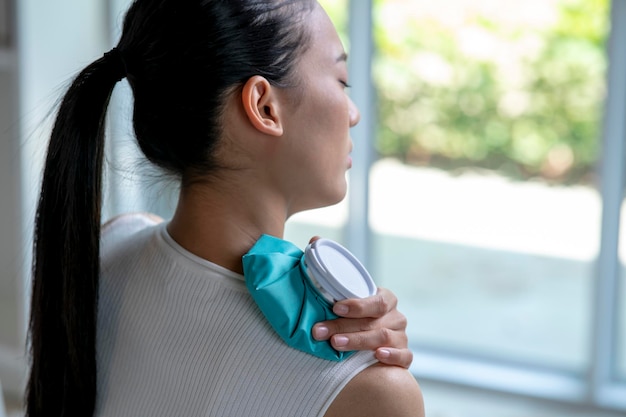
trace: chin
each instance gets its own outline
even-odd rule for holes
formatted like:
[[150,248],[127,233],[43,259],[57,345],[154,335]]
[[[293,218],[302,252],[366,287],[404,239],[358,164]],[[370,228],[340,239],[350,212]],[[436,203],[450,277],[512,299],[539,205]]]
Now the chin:
[[346,196],[347,192],[347,182],[344,178],[331,193],[328,194],[328,198],[326,206],[334,205],[344,200]]
[[344,186],[332,193],[327,192],[323,197],[321,196],[314,200],[310,200],[298,207],[294,207],[293,210],[289,212],[288,217],[299,212],[316,209],[327,207],[337,204],[344,200],[346,196],[347,192],[347,184],[344,183]]
[[322,204],[315,208],[319,208],[331,206],[339,203],[345,199],[347,192],[347,187],[343,187],[341,190],[335,193],[331,194],[329,194]]

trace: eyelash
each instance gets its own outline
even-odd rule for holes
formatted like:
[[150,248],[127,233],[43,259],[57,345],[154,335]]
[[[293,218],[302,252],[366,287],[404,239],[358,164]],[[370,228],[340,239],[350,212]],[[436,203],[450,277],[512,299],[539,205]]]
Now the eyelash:
[[351,85],[349,84],[345,81],[340,80],[340,83],[346,88],[351,88]]

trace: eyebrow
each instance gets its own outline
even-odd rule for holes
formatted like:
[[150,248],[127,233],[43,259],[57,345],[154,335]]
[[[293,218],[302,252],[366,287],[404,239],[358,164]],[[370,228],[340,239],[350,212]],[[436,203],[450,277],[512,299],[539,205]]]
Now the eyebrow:
[[336,60],[336,62],[347,62],[348,57],[347,53],[343,52]]

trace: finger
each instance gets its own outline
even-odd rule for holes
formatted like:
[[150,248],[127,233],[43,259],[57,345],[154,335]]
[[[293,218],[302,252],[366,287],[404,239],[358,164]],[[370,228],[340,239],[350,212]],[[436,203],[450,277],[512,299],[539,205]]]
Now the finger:
[[312,335],[314,339],[320,341],[327,340],[335,333],[331,333],[329,326],[333,326],[331,322],[321,322],[314,325],[312,329]]
[[382,363],[388,365],[399,366],[407,369],[410,367],[413,360],[413,354],[411,350],[407,348],[403,349],[389,348],[386,347],[377,349],[375,353],[375,357]]
[[[376,330],[384,328],[391,330],[405,332],[407,321],[405,316],[397,310],[394,310],[385,316],[379,319],[364,318],[360,319],[341,318],[317,323],[313,326],[312,333],[313,337],[317,340],[326,340],[336,334],[356,333],[366,331]],[[377,345],[380,346],[390,346],[388,345]]]
[[384,288],[379,288],[377,294],[366,298],[358,299],[349,299],[336,302],[333,307],[334,313],[342,317],[359,318],[369,317],[374,318],[378,318],[383,316],[393,310],[397,307],[397,297],[390,291]]
[[336,350],[341,351],[366,350],[374,350],[382,346],[393,346],[399,348],[407,348],[407,339],[406,334],[402,331],[396,331],[385,328],[379,329],[347,334],[335,334],[330,339],[331,344]]
[[314,236],[309,240],[309,244],[311,244],[315,241],[321,238],[320,236]]
[[[373,330],[382,327],[372,319],[343,319],[342,318],[318,323],[313,326],[312,333],[315,340],[327,340],[331,337],[336,334],[354,333]],[[396,330],[402,330],[400,327]]]

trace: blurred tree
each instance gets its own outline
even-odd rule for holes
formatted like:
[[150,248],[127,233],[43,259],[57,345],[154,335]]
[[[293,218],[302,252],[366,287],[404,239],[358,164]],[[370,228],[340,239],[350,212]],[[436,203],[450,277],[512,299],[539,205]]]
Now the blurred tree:
[[[378,50],[375,60],[374,75],[378,89],[380,118],[377,147],[381,156],[397,157],[408,163],[429,164],[449,168],[467,166],[497,169],[517,178],[538,176],[563,182],[577,182],[593,171],[598,149],[605,66],[604,44],[607,31],[608,0],[553,0],[536,3],[473,1],[462,11],[440,2],[441,13],[437,14],[431,3],[411,0],[375,0],[375,33]],[[522,13],[527,4],[542,8]],[[506,13],[495,13],[492,4],[498,4]]]

